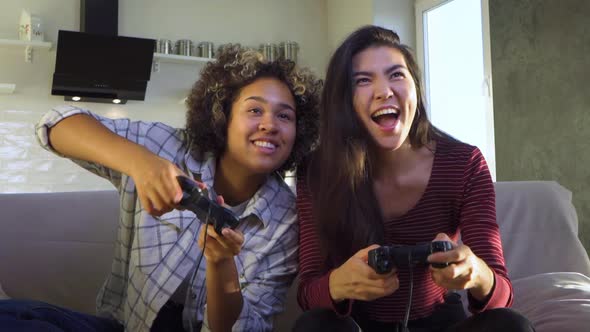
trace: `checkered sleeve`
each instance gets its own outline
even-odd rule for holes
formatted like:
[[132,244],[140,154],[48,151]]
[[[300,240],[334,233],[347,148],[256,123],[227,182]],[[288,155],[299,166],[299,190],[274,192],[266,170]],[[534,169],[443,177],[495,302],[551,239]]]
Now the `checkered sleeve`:
[[[36,135],[39,144],[45,149],[61,157],[65,157],[54,150],[49,141],[48,133],[51,128],[64,119],[79,114],[85,114],[91,116],[100,122],[101,124],[114,133],[131,141],[141,145],[145,145],[146,139],[146,134],[154,125],[154,123],[144,122],[133,122],[128,119],[112,119],[100,116],[87,110],[71,106],[60,106],[52,109],[43,116],[35,127]],[[120,189],[121,181],[121,173],[117,171],[96,163],[82,160],[72,159],[70,160],[91,172],[108,180],[116,187]]]

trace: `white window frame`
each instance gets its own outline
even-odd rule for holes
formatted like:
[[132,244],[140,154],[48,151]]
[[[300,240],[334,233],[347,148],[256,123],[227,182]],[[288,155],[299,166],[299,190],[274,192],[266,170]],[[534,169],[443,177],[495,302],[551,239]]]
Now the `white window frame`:
[[[483,88],[487,90],[488,101],[486,105],[486,122],[488,127],[487,144],[487,150],[493,153],[485,157],[488,164],[493,180],[496,180],[495,144],[494,131],[493,97],[492,76],[491,48],[489,18],[489,0],[475,0],[481,1],[482,15],[482,35],[484,62],[484,77]],[[424,13],[453,0],[415,0],[416,36],[416,52],[418,64],[422,70],[422,80],[424,87],[424,97],[428,106],[430,99],[430,83],[428,75],[428,62],[426,58],[427,52],[427,36],[424,28],[425,22],[424,17]],[[427,112],[430,117],[430,109],[427,107]]]

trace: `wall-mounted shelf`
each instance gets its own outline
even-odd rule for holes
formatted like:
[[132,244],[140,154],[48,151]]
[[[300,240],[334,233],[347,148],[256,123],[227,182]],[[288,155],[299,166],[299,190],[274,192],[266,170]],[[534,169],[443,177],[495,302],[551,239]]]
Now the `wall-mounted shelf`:
[[166,63],[187,64],[203,64],[205,63],[216,60],[212,58],[207,58],[191,56],[187,56],[172,54],[154,53],[153,68],[154,73],[159,71],[159,66],[160,62]]
[[0,39],[0,48],[20,48],[24,49],[25,58],[25,62],[30,63],[33,59],[33,49],[45,49],[49,50],[52,46],[51,42],[33,41],[14,40],[8,39]]

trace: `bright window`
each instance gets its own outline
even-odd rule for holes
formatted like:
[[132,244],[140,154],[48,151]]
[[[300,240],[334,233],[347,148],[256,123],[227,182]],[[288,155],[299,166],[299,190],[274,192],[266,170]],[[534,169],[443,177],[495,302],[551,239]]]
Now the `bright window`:
[[464,142],[479,147],[487,161],[493,178],[495,181],[495,155],[490,54],[489,50],[488,5],[487,0],[416,0],[417,44],[418,58],[423,71],[425,91],[430,119],[435,126]]

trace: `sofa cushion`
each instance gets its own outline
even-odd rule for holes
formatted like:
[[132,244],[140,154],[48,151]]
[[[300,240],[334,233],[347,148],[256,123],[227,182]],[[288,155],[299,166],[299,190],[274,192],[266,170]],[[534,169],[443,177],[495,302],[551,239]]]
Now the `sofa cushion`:
[[95,191],[89,192],[7,194],[0,194],[0,210],[3,214],[2,219],[3,226],[0,235],[0,281],[6,292],[13,298],[35,299],[94,314],[96,296],[109,271],[113,255],[119,208],[117,191]]
[[590,324],[590,278],[579,273],[565,272],[555,272],[534,275],[524,278],[513,280],[514,298],[513,308],[527,317],[534,325],[537,332],[570,332],[587,331]]

